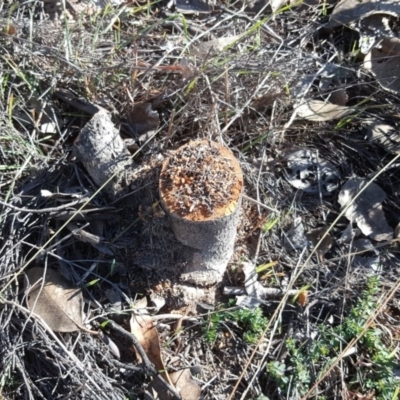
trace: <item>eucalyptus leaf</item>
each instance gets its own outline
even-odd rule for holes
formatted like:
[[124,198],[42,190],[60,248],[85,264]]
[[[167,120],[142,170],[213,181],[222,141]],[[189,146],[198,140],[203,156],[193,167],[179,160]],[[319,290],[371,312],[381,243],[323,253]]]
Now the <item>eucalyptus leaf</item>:
[[83,325],[82,317],[83,303],[83,299],[81,289],[68,282],[63,276],[56,271],[48,269],[45,274],[45,269],[41,267],[34,267],[26,272],[26,276],[28,281],[26,288],[27,301],[28,309],[42,318],[53,331],[58,332],[71,332],[79,330]]

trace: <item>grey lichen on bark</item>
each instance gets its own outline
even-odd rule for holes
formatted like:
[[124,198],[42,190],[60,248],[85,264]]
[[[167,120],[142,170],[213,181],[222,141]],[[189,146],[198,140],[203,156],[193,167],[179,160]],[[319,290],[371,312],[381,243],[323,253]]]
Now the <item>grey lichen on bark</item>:
[[122,139],[118,131],[115,127],[108,112],[103,109],[93,116],[91,120],[87,123],[80,133],[75,143],[75,150],[78,157],[95,183],[100,187],[108,181],[112,176],[112,179],[106,184],[105,189],[112,198],[117,198],[124,194],[125,184],[125,174],[132,167],[132,163],[129,152],[126,148]]
[[163,165],[160,180],[160,196],[163,207],[169,216],[175,236],[180,242],[192,250],[185,265],[181,280],[195,285],[206,286],[214,285],[222,280],[228,263],[233,253],[242,196],[243,176],[239,163],[229,149],[217,143],[206,141],[195,141],[187,144],[178,149]]

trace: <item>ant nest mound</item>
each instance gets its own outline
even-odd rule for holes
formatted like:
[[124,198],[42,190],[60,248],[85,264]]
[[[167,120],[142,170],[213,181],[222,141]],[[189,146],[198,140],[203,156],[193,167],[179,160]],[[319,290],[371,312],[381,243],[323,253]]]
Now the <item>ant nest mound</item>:
[[191,221],[200,221],[213,220],[229,215],[235,210],[240,199],[243,185],[243,177],[240,165],[231,151],[218,143],[203,140],[190,142],[177,150],[164,164],[161,172],[160,183],[160,190],[161,200],[170,213]]

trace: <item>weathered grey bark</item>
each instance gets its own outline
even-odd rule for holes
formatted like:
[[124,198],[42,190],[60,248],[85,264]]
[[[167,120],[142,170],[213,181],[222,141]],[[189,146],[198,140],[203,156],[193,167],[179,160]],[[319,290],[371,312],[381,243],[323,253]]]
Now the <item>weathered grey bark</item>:
[[243,177],[240,165],[230,150],[218,144],[205,141],[191,142],[177,150],[164,164],[161,175],[160,184],[160,196],[163,207],[171,219],[172,228],[177,239],[192,250],[189,254],[185,269],[181,276],[181,280],[197,285],[204,286],[214,285],[222,280],[228,263],[233,253],[242,195]]
[[101,110],[93,116],[80,133],[75,143],[75,147],[76,153],[79,159],[85,167],[93,180],[99,187],[107,182],[105,189],[111,197],[118,197],[124,194],[125,173],[132,165],[129,152],[126,148],[123,141],[111,120],[110,115],[107,111]]

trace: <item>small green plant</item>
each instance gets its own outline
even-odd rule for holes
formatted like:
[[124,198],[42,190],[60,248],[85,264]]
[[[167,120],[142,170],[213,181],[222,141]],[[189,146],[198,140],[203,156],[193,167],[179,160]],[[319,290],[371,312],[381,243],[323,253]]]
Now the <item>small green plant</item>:
[[207,326],[203,327],[203,333],[205,340],[209,343],[213,343],[216,341],[217,337],[223,326],[233,322],[236,325],[243,331],[243,338],[246,343],[252,344],[256,344],[265,328],[267,324],[267,319],[264,317],[261,309],[257,308],[253,310],[238,308],[234,309],[230,308],[231,309],[226,309],[210,314]]
[[[283,395],[305,395],[313,384],[327,369],[351,340],[358,336],[362,331],[366,322],[376,309],[377,305],[375,296],[379,291],[379,281],[377,277],[371,277],[368,282],[366,288],[357,304],[352,308],[348,316],[344,318],[341,324],[332,328],[322,324],[317,327],[318,335],[311,343],[302,343],[291,338],[286,341],[286,345],[289,356],[286,363],[275,361],[267,364],[267,371]],[[399,383],[394,374],[394,354],[383,341],[382,332],[377,326],[372,326],[364,334],[358,343],[358,349],[357,354],[367,359],[369,363],[349,363],[348,367],[350,371],[349,379],[346,383],[347,389],[367,393],[374,392],[377,400],[391,400],[398,389]]]

